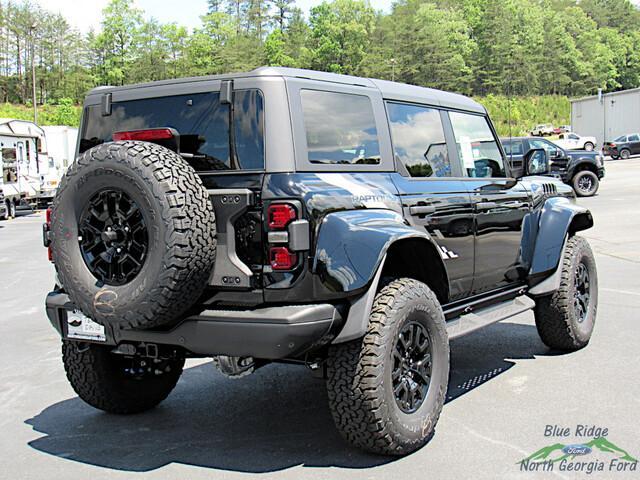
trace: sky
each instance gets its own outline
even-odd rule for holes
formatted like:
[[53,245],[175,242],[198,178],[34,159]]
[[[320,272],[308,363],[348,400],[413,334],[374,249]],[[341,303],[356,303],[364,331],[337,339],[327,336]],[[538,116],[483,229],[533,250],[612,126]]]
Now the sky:
[[[180,3],[173,0],[135,0],[136,6],[144,11],[147,17],[154,17],[162,23],[174,22],[192,28],[200,25],[199,16],[207,12],[207,0],[184,0]],[[77,28],[83,32],[87,32],[92,26],[95,30],[99,30],[101,14],[102,9],[107,5],[108,0],[35,0],[44,8],[53,12],[59,12],[69,21],[72,26]],[[296,0],[296,4],[307,14],[311,7],[320,4],[323,0]],[[371,5],[378,10],[390,11],[392,0],[370,0]],[[178,3],[180,8],[175,8]]]

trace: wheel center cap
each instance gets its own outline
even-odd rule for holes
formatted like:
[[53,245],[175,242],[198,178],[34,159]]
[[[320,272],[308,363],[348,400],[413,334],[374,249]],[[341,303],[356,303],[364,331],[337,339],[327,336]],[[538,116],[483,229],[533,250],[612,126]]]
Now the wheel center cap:
[[114,242],[118,239],[118,235],[117,231],[113,230],[106,230],[102,232],[101,236],[102,240],[106,243],[110,243]]

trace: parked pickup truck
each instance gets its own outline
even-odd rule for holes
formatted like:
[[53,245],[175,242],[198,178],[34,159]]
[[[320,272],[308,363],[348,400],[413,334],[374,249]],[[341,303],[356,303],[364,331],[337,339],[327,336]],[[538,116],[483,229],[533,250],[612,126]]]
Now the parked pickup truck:
[[528,152],[534,149],[542,148],[549,154],[551,161],[550,174],[558,176],[566,183],[572,186],[578,196],[593,196],[598,190],[600,180],[605,176],[605,169],[602,156],[599,152],[566,150],[549,140],[536,137],[513,137],[511,138],[502,138],[501,140],[514,168],[520,168]]
[[533,136],[549,136],[554,134],[554,126],[551,124],[539,124],[541,125],[537,125],[532,129],[531,134]]
[[581,136],[572,132],[561,133],[558,139],[552,142],[566,150],[578,150],[593,151],[597,143],[596,138],[591,136]]
[[595,259],[587,241],[577,233],[594,225],[590,210],[576,204],[572,189],[549,176],[549,156],[544,149],[528,150],[519,169],[511,169],[485,108],[472,99],[456,94],[386,81],[286,68],[260,68],[252,72],[93,89],[85,99],[78,156],[64,175],[43,232],[56,270],[56,286],[45,299],[49,320],[62,337],[62,358],[69,381],[81,399],[97,408],[122,415],[149,410],[170,395],[182,372],[185,358],[214,357],[214,365],[228,377],[244,376],[270,362],[287,362],[311,369],[326,379],[329,406],[339,431],[349,442],[373,453],[403,455],[418,449],[431,438],[446,398],[450,369],[449,340],[532,309],[541,340],[551,348],[570,352],[588,345],[596,318],[598,285]]

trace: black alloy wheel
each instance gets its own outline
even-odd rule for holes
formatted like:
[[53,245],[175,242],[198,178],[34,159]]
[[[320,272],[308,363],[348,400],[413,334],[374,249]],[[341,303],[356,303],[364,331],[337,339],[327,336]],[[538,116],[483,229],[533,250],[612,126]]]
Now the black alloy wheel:
[[580,262],[575,272],[575,278],[574,305],[575,315],[578,323],[583,323],[588,313],[590,298],[590,288],[589,273],[587,265],[583,262]]
[[80,216],[78,224],[79,235],[78,239],[82,256],[91,273],[102,283],[108,285],[125,285],[136,277],[143,267],[148,249],[149,237],[143,214],[136,203],[124,191],[114,188],[109,188],[96,193],[90,200]]
[[399,408],[405,413],[409,414],[418,410],[426,397],[430,385],[432,364],[431,343],[428,331],[423,324],[416,322],[408,322],[399,333],[393,353],[392,383],[395,400]]

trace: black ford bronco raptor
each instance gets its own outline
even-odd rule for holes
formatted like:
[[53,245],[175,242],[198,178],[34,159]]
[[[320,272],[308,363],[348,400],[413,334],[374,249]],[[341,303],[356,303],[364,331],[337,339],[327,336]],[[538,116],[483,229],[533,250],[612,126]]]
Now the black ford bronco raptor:
[[485,108],[461,95],[384,81],[294,69],[261,68],[248,73],[167,81],[92,90],[85,100],[77,160],[64,176],[43,230],[57,274],[56,286],[46,299],[47,316],[62,337],[63,362],[71,385],[84,401],[107,412],[126,414],[149,410],[167,397],[178,381],[186,357],[213,357],[215,365],[229,377],[242,376],[269,362],[297,362],[325,377],[330,407],[338,429],[350,443],[382,454],[406,454],[425,444],[432,435],[445,399],[449,373],[449,340],[532,309],[542,341],[552,349],[575,350],[589,343],[598,307],[596,264],[588,243],[576,233],[593,226],[591,212],[577,205],[571,187],[547,175],[550,161],[544,149],[531,149],[520,166],[509,165]]

